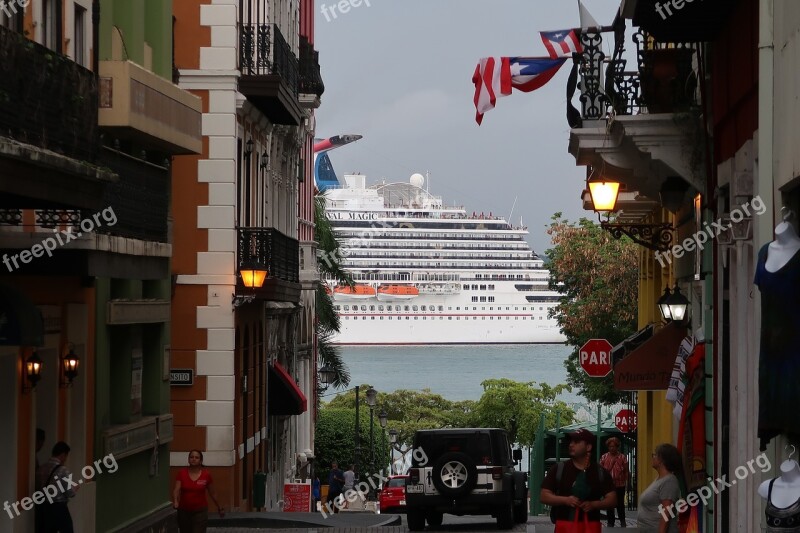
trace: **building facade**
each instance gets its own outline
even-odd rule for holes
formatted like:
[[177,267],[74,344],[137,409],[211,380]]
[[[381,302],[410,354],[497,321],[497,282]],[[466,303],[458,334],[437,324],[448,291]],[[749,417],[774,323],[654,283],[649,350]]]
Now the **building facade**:
[[[721,478],[737,482],[714,492],[704,505],[693,507],[704,531],[760,531],[766,526],[763,483],[780,475],[779,467],[790,455],[791,427],[778,428],[775,438],[765,438],[758,428],[764,392],[757,376],[768,376],[775,371],[761,366],[758,354],[763,349],[762,314],[776,311],[764,308],[759,288],[754,285],[761,247],[774,240],[774,227],[785,220],[796,227],[799,204],[795,126],[798,111],[794,102],[799,89],[792,73],[796,71],[800,6],[785,0],[755,0],[688,2],[660,15],[655,0],[622,1],[614,26],[583,32],[584,51],[579,61],[585,65],[582,118],[573,124],[569,148],[579,164],[627,187],[617,200],[616,219],[607,228],[631,235],[641,243],[639,300],[641,328],[655,327],[655,332],[631,350],[623,350],[614,375],[639,372],[639,377],[617,387],[637,393],[639,418],[638,457],[646,458],[661,441],[678,444],[690,462],[683,472],[695,492]],[[699,396],[689,424],[676,417],[667,398],[669,379],[647,379],[644,375],[669,375],[681,342],[690,337],[705,350],[696,373],[686,383]],[[688,297],[690,321],[663,325],[657,305],[665,289],[677,287]],[[639,461],[637,471],[639,491],[647,487],[656,476],[646,461]],[[601,58],[603,40],[614,42],[614,51],[606,70]],[[793,409],[773,402],[771,409]],[[601,86],[598,74],[603,69],[606,82]],[[625,60],[636,62],[636,69],[627,68]],[[593,208],[587,193],[585,207]],[[759,468],[749,468],[758,459]]]
[[[0,228],[0,247],[11,262],[0,274],[3,295],[2,372],[5,413],[1,418],[8,468],[2,484],[3,499],[14,503],[33,493],[35,463],[47,461],[54,443],[62,439],[72,447],[67,466],[85,481],[70,504],[76,531],[152,531],[173,523],[167,462],[172,429],[166,356],[170,342],[171,242],[169,220],[171,157],[200,151],[200,100],[172,84],[172,30],[169,1],[132,11],[124,1],[39,0],[6,3],[0,15],[0,47],[3,53],[0,105],[3,216]],[[33,510],[2,521],[0,531],[33,531]],[[34,389],[27,373],[39,359],[42,371]],[[35,450],[36,427],[46,432],[42,450]],[[76,355],[78,364],[74,372],[65,364]]]
[[[203,99],[203,151],[199,156],[178,158],[174,165],[173,212],[175,233],[172,367],[188,369],[194,374],[193,385],[172,388],[172,411],[175,417],[175,435],[169,460],[174,470],[186,465],[189,450],[202,449],[225,507],[233,510],[280,509],[284,482],[300,476],[311,452],[313,425],[310,415],[316,380],[313,334],[314,301],[313,186],[310,170],[315,108],[323,91],[316,54],[313,50],[313,2],[292,0],[241,2],[233,1],[206,3],[191,1],[174,4],[176,57],[179,85]],[[268,272],[262,287],[245,287],[240,271],[254,264]]]

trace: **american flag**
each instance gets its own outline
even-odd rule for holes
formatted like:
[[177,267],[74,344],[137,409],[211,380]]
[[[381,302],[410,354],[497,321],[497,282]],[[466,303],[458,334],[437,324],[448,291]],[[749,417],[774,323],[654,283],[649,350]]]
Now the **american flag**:
[[571,57],[573,53],[582,53],[582,47],[576,31],[572,29],[545,32],[540,32],[542,40],[550,55],[553,59],[565,57]]
[[543,86],[553,77],[566,60],[566,58],[555,59],[545,58],[505,57],[490,57],[481,59],[474,73],[472,80],[475,85],[474,103],[476,107],[476,122],[481,125],[484,113],[494,108],[498,98],[511,94],[513,88],[525,92],[530,92]]

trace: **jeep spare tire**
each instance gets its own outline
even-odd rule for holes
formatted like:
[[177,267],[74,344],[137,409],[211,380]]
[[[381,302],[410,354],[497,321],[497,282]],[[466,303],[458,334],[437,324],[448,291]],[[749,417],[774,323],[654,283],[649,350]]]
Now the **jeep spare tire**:
[[451,496],[455,496],[470,493],[477,483],[477,471],[475,463],[468,455],[458,452],[449,452],[444,454],[434,463],[432,473],[433,483],[436,488],[442,495]]

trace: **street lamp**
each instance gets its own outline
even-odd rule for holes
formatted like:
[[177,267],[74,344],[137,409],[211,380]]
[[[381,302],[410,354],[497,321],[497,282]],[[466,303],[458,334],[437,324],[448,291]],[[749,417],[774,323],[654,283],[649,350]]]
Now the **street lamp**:
[[677,285],[672,292],[667,288],[657,303],[660,312],[663,318],[668,321],[673,321],[677,323],[683,322],[686,317],[689,301],[681,292]]
[[318,372],[320,377],[320,382],[323,388],[325,389],[333,383],[336,377],[336,373],[330,365],[326,364],[320,368]]
[[384,409],[383,409],[379,415],[379,423],[382,429],[386,429],[388,421],[388,416]]
[[366,393],[366,400],[370,410],[370,470],[374,469],[375,458],[374,455],[374,409],[376,405],[377,393],[376,389],[374,387],[370,387]]

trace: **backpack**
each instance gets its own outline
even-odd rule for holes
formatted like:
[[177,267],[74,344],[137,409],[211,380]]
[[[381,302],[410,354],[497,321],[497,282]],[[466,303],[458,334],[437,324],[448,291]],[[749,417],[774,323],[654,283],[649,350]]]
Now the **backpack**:
[[[559,486],[563,475],[563,472],[566,461],[558,462],[556,473],[556,490],[555,494],[558,495]],[[605,470],[601,467],[600,467],[599,463],[595,463],[598,468],[598,478],[601,485],[604,481]],[[550,514],[551,523],[556,524],[556,507],[551,505]]]

